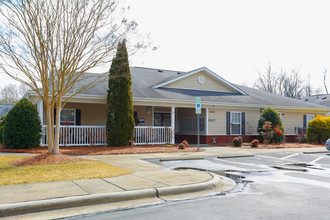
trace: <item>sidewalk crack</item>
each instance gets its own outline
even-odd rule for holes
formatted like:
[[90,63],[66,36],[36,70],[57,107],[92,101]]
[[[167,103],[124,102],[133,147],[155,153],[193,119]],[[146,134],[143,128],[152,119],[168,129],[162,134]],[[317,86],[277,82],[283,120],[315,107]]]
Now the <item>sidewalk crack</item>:
[[121,189],[125,191],[128,191],[126,189],[117,185],[102,178],[101,177],[102,180],[108,183]]
[[92,194],[90,192],[81,186],[73,180],[71,180],[73,183],[83,190],[89,194]]
[[159,181],[153,180],[155,179],[146,178],[146,177],[135,174],[132,175],[134,175],[145,179],[148,180],[152,181],[158,184],[162,184],[166,186],[172,186],[170,185]]

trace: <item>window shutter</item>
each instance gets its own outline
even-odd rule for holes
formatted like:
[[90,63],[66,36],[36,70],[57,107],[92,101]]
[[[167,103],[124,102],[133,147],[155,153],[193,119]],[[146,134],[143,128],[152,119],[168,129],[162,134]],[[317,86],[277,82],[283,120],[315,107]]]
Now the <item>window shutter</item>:
[[226,131],[227,135],[230,135],[230,112],[226,112]]
[[241,115],[242,119],[241,123],[242,129],[242,135],[245,135],[245,112],[242,112]]
[[303,115],[303,127],[306,128],[307,128],[307,116],[305,115]]
[[76,125],[81,125],[81,109],[76,109]]
[[137,111],[134,111],[134,115],[135,125],[139,125],[138,124]]

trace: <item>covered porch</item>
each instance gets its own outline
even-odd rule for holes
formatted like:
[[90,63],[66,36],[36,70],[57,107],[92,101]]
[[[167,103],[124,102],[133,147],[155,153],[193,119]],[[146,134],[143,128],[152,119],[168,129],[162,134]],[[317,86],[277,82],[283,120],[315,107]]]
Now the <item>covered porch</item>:
[[[106,139],[107,135],[106,130],[106,104],[86,103],[72,103],[74,102],[66,104],[61,113],[60,137],[59,142],[59,146],[87,146],[92,145],[99,146],[106,145]],[[175,143],[175,126],[176,110],[174,106],[167,107],[134,105],[134,114],[135,124],[133,145],[140,145],[164,144],[168,143],[173,144]],[[37,106],[42,123],[42,131],[41,146],[47,146],[47,130],[45,109],[42,102],[38,102]]]

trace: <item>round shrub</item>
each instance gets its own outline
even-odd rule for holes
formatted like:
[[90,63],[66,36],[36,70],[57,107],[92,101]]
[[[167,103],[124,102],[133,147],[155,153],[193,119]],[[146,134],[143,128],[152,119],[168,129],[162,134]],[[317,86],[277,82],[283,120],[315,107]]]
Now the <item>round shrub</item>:
[[235,137],[235,139],[234,137],[232,141],[233,145],[233,146],[237,147],[241,147],[242,143],[242,138],[240,137]]
[[265,141],[264,140],[261,134],[266,131],[263,128],[265,122],[267,121],[271,122],[272,128],[272,129],[277,128],[275,129],[279,129],[282,131],[279,133],[274,133],[273,137],[271,138],[269,143],[279,143],[283,141],[284,135],[282,123],[279,113],[273,108],[272,107],[268,107],[263,110],[261,114],[261,117],[258,122],[258,126],[257,130],[260,135],[260,137],[261,141]]
[[259,147],[259,140],[258,139],[254,139],[254,140],[250,142],[250,146],[253,147]]
[[4,121],[3,128],[3,145],[7,148],[21,149],[22,148],[31,148],[39,146],[41,137],[41,123],[36,106],[26,98],[23,98],[15,104],[13,108],[8,112]]
[[327,141],[330,137],[330,117],[323,117],[319,115],[317,115],[313,120],[309,121],[307,130],[306,134],[306,138],[309,143],[323,143]]

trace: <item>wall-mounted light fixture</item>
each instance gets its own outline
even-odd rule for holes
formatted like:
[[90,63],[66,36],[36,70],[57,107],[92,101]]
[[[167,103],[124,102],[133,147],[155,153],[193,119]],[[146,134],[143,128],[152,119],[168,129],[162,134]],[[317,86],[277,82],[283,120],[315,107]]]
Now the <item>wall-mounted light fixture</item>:
[[147,108],[147,113],[150,114],[151,112],[152,107],[150,106],[145,107]]

